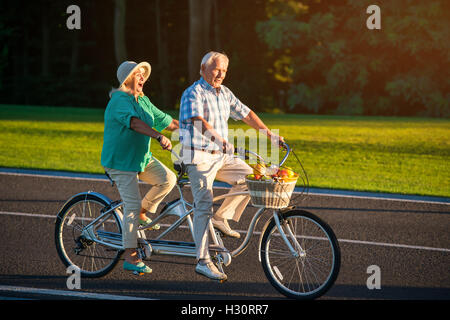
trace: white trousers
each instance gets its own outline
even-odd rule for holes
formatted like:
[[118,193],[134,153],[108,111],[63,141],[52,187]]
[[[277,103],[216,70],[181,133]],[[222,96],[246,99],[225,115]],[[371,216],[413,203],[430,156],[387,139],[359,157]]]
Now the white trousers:
[[[155,213],[159,204],[170,191],[172,190],[176,183],[176,177],[174,173],[158,160],[153,157],[143,172],[134,172],[117,170],[105,167],[105,169],[115,183],[118,189],[121,198],[124,203],[123,222],[123,228],[122,232],[124,248],[137,248],[137,231],[138,223],[137,219],[142,207],[151,213]],[[152,186],[143,199],[141,196],[138,179],[139,179]]]
[[[188,176],[191,183],[191,188],[195,204],[193,225],[194,223],[194,239],[197,251],[197,259],[210,259],[208,248],[209,244],[209,223],[210,219],[213,215],[213,183],[215,179],[225,182],[233,186],[228,193],[240,192],[246,190],[245,176],[254,172],[242,159],[226,154],[211,154],[206,152],[196,151],[197,153],[201,152],[201,160],[194,164],[190,164],[186,166]],[[239,220],[250,199],[249,195],[238,195],[240,196],[227,197],[217,211],[214,216],[219,218]]]

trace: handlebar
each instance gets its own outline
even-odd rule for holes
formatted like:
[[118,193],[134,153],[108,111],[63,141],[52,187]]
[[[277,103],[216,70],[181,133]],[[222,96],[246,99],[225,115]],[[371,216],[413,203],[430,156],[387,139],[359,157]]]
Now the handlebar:
[[[267,161],[265,159],[255,152],[248,150],[244,148],[235,148],[234,153],[236,153],[240,155],[243,155],[246,160],[248,160],[250,154],[254,156],[267,165]],[[280,167],[284,164],[288,157],[291,151],[291,150],[290,146],[286,143],[284,142],[280,142],[280,146],[285,150],[286,150],[286,153],[281,161],[278,166],[279,167]],[[166,149],[170,152],[175,156],[180,163],[181,167],[183,166],[183,162],[179,155],[171,149]]]
[[[244,148],[237,148],[236,147],[235,152],[239,154],[244,155],[244,157],[247,161],[249,158],[249,154],[253,155],[261,161],[265,163],[267,163],[267,161],[258,154]],[[279,167],[280,167],[284,164],[287,159],[289,155],[291,150],[290,146],[286,143],[285,142],[281,142],[280,144],[286,151],[286,153],[282,160],[278,166]]]

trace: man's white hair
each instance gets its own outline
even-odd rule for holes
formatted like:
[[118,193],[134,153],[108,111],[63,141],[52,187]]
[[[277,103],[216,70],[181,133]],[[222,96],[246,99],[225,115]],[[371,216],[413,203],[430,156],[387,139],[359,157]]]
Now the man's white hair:
[[229,59],[226,54],[213,51],[210,52],[208,52],[203,58],[201,62],[200,71],[200,75],[204,75],[202,73],[202,66],[208,67],[214,60],[218,58],[224,58],[227,64],[229,63]]

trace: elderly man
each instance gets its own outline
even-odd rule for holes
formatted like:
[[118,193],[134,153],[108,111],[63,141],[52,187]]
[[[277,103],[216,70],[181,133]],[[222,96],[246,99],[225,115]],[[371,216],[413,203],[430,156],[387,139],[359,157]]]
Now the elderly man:
[[229,60],[226,55],[215,52],[209,52],[202,60],[200,70],[201,78],[184,91],[181,99],[180,114],[180,140],[182,144],[182,154],[183,160],[187,165],[187,172],[190,180],[195,205],[194,216],[194,240],[196,244],[198,262],[195,271],[209,278],[217,280],[224,280],[228,277],[218,270],[212,262],[208,251],[209,239],[209,221],[226,235],[238,238],[239,234],[231,229],[228,223],[229,218],[238,221],[250,198],[246,195],[230,197],[225,200],[213,217],[213,186],[214,178],[232,185],[230,192],[237,192],[245,190],[245,176],[252,173],[252,169],[241,159],[233,156],[234,146],[227,140],[228,134],[228,119],[241,120],[253,128],[264,131],[272,141],[283,141],[282,137],[275,136],[266,126],[255,113],[237,99],[231,91],[226,87],[222,83],[226,76]]

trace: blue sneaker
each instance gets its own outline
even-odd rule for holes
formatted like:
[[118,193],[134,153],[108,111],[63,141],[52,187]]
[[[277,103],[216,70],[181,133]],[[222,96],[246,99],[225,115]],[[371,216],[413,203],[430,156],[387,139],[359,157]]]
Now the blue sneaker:
[[[152,220],[151,219],[147,217],[146,220],[143,220],[139,218],[139,222],[140,226],[145,228],[145,227],[149,226],[152,222]],[[160,229],[160,225],[159,224],[156,224],[150,228],[154,230],[158,230]]]
[[152,269],[145,265],[142,261],[136,264],[137,265],[128,262],[124,260],[123,269],[129,271],[133,271],[134,274],[138,274],[141,275],[145,273],[149,273],[148,274],[152,272]]

